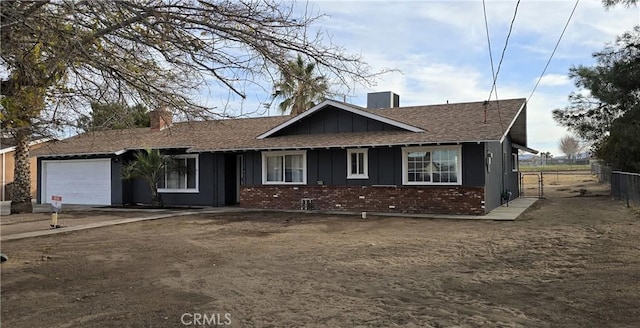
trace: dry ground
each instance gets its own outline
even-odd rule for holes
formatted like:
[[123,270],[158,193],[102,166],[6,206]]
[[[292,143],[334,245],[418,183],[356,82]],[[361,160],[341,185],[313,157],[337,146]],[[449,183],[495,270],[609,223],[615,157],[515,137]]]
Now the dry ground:
[[[548,198],[540,201],[514,222],[460,221],[396,218],[360,218],[311,214],[256,213],[204,215],[159,220],[2,243],[2,250],[11,257],[1,268],[1,316],[3,327],[184,327],[182,322],[193,323],[194,314],[220,315],[218,323],[226,323],[225,313],[235,327],[343,326],[410,327],[636,327],[640,319],[640,217],[602,194],[607,193],[588,176],[560,180],[544,188]],[[581,197],[579,189],[589,190]]]

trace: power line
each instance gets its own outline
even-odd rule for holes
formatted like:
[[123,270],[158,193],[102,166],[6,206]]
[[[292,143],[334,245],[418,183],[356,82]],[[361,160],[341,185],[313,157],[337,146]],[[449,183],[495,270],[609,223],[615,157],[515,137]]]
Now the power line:
[[[494,74],[494,69],[492,53],[490,42],[488,23],[487,18],[486,11],[486,7],[485,0],[483,0],[483,9],[487,39],[489,47],[489,52],[491,64],[493,81],[491,89],[489,94],[488,101],[490,101],[495,89],[496,100],[496,104],[498,115],[500,125],[502,130],[504,129],[503,122],[502,122],[496,83],[500,70],[506,51],[512,31],[517,14],[520,0],[518,0],[515,7],[513,16],[510,24],[508,33],[505,40],[505,44],[503,48],[497,70],[496,70]],[[486,122],[486,108],[485,110],[485,124]]]
[[548,67],[559,45],[568,26],[571,20],[578,5],[580,0],[576,0],[575,4],[567,21],[563,29],[547,62],[542,72],[535,85],[528,98],[527,99],[527,103],[530,100],[537,88]]
[[494,64],[493,60],[491,44],[490,39],[490,35],[488,25],[486,10],[485,0],[482,1],[483,6],[483,10],[485,25],[486,34],[487,38],[489,54],[491,66],[492,77],[495,82],[495,77]]
[[[499,62],[498,67],[494,76],[492,87],[489,95],[489,99],[490,101],[494,88],[495,90],[497,80],[501,67],[504,57],[509,41],[517,14],[519,5],[520,4],[520,0],[518,0],[516,4],[513,17],[511,21],[508,33],[506,38],[504,47],[502,51],[501,57]],[[485,25],[486,23],[486,12],[485,14]],[[488,32],[488,27],[486,27],[487,29],[487,34]],[[483,1],[483,7],[484,5],[484,0]],[[497,101],[497,96],[496,99]]]

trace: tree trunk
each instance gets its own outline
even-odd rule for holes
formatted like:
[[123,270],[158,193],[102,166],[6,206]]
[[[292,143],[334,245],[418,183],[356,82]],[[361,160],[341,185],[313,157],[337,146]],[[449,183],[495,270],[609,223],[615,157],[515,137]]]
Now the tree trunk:
[[31,213],[33,210],[31,199],[31,189],[29,148],[29,144],[31,140],[31,127],[24,127],[16,130],[15,136],[16,142],[16,147],[14,155],[15,160],[14,173],[14,180],[12,194],[11,213]]
[[164,206],[161,194],[157,191],[157,187],[154,182],[153,184],[150,184],[151,193],[152,201],[152,206],[155,207],[159,208],[163,208]]

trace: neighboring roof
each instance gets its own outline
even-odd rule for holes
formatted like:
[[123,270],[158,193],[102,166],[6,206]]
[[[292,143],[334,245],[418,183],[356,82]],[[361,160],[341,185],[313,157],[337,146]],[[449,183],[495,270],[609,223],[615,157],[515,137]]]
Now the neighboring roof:
[[[12,137],[2,137],[4,138],[0,138],[0,154],[7,153],[15,150],[16,143],[14,138]],[[44,137],[34,137],[34,138],[29,144],[29,146],[31,146],[46,142],[53,140],[52,138]]]
[[[486,124],[484,120],[484,103],[480,102],[377,109],[374,110],[334,101],[327,102],[313,108],[310,114],[304,113],[294,117],[288,116],[231,119],[211,121],[174,123],[172,127],[160,131],[143,128],[123,130],[111,130],[91,132],[56,142],[52,142],[33,152],[39,156],[64,156],[106,154],[118,154],[131,149],[158,148],[182,148],[192,152],[254,150],[353,147],[397,145],[405,145],[494,141],[502,141],[518,116],[524,112],[525,99],[512,99],[499,101],[500,115],[495,101],[488,102],[486,108]],[[330,107],[342,109],[403,128],[405,131],[384,131],[328,134],[269,136],[277,131],[306,117],[312,120],[312,114],[322,109]],[[526,146],[526,142],[518,141]]]

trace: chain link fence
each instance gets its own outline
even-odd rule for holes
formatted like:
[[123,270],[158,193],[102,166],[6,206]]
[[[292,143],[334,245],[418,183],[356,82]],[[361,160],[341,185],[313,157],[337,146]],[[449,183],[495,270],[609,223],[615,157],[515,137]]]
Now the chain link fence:
[[611,175],[612,171],[611,168],[601,163],[596,162],[591,164],[591,173],[597,176],[600,183],[605,183],[610,184],[611,182]]
[[612,196],[626,203],[627,207],[640,207],[640,174],[634,173],[615,171],[611,171],[611,192]]
[[610,184],[611,188],[611,196],[616,199],[625,203],[629,207],[640,207],[640,174],[636,173],[616,171],[612,171],[611,168],[601,163],[593,163],[591,166],[591,172],[598,177],[598,182]]

